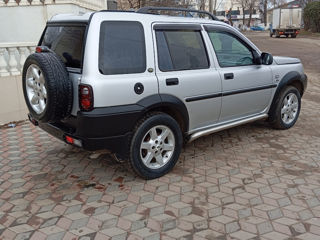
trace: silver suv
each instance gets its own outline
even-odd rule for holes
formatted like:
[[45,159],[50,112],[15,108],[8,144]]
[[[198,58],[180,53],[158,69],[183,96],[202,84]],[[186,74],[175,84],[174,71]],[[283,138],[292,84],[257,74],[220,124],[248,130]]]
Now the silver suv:
[[[276,129],[287,129],[293,126],[298,119],[301,103],[301,98],[307,86],[307,79],[299,58],[273,57],[267,53],[263,53],[248,39],[234,28],[217,20],[211,13],[185,9],[141,8],[136,12],[121,12],[103,11],[85,14],[80,16],[68,15],[58,15],[48,22],[35,53],[31,54],[26,61],[23,70],[23,88],[31,122],[64,142],[89,150],[108,149],[124,160],[127,160],[132,169],[143,178],[150,179],[159,177],[170,171],[176,163],[184,143],[218,131],[265,118]],[[167,16],[155,13],[163,12],[168,13],[172,10],[181,12],[180,16]],[[204,18],[205,13],[211,18]]]

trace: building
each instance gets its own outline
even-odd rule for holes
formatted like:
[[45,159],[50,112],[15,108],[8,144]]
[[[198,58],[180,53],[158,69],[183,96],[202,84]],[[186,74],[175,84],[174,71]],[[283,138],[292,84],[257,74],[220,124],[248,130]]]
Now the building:
[[[243,13],[242,5],[241,7],[240,1],[224,0],[212,0],[214,1],[212,2],[217,1],[216,6],[216,16],[221,19],[229,19],[231,18],[233,26],[238,27],[244,26],[243,25],[243,14],[245,18],[245,25],[248,25],[250,17],[250,13],[248,9],[246,9]],[[261,23],[261,18],[259,12],[259,5],[258,7],[259,2],[257,1],[255,6],[254,6],[251,18],[250,26],[253,26],[257,24]]]
[[109,7],[114,7],[115,1],[99,0],[4,0],[0,0],[0,82],[1,86],[0,93],[0,101],[4,103],[0,109],[0,125],[12,121],[22,120],[27,118],[27,110],[23,96],[21,82],[21,71],[26,57],[33,51],[39,40],[46,23],[52,16],[61,13],[83,14],[87,12],[105,9]]
[[[240,3],[240,1],[228,0],[189,0],[190,7],[196,9],[203,9],[209,12],[211,8],[214,13],[215,11],[217,17],[222,20],[226,20],[231,18],[233,26],[239,27],[243,25],[243,13],[245,16],[245,25],[247,25],[250,18],[249,10],[245,10],[244,13]],[[250,26],[257,25],[255,24],[261,23],[261,18],[259,12],[259,2],[257,1],[252,13]],[[213,5],[210,9],[210,2]]]

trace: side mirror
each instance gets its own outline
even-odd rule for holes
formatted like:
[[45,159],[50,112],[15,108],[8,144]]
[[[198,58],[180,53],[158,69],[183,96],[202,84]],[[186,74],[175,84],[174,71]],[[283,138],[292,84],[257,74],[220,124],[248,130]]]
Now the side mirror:
[[273,62],[273,56],[271,54],[263,52],[261,55],[262,64],[267,65],[271,65]]
[[261,65],[262,63],[262,59],[258,52],[254,50],[253,51],[253,63],[257,65]]

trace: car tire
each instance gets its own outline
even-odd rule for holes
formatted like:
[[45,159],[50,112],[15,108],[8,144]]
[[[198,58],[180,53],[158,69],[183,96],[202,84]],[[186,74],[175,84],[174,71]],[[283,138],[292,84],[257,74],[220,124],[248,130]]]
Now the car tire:
[[299,116],[300,111],[301,107],[301,97],[300,93],[297,88],[293,87],[294,86],[290,86],[281,91],[278,100],[272,110],[269,117],[271,125],[276,129],[284,130],[287,129],[291,128],[296,122]]
[[73,89],[72,82],[69,78],[66,68],[60,58],[54,52],[44,52],[40,53],[32,53],[26,60],[23,69],[22,80],[23,90],[25,99],[30,115],[39,122],[47,123],[45,122],[53,122],[67,117],[71,112],[73,101]]
[[291,37],[292,38],[296,38],[296,34],[292,34]]
[[141,177],[145,179],[152,179],[160,177],[172,170],[179,158],[181,152],[183,140],[182,133],[179,124],[170,116],[164,113],[158,112],[156,113],[149,114],[138,123],[134,131],[130,146],[129,160],[131,168]]

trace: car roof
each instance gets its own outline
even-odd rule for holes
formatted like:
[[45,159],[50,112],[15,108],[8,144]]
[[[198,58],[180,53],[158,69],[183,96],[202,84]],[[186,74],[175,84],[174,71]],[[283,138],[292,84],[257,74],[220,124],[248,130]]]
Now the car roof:
[[53,16],[49,22],[51,23],[58,22],[88,22],[91,17],[106,16],[111,19],[119,20],[120,19],[124,21],[126,20],[148,22],[162,22],[183,23],[187,23],[210,24],[229,25],[220,21],[203,18],[191,17],[174,16],[162,15],[153,14],[139,13],[132,11],[133,12],[127,11],[100,11],[96,12],[90,12],[83,14],[76,15],[74,14],[60,14]]

